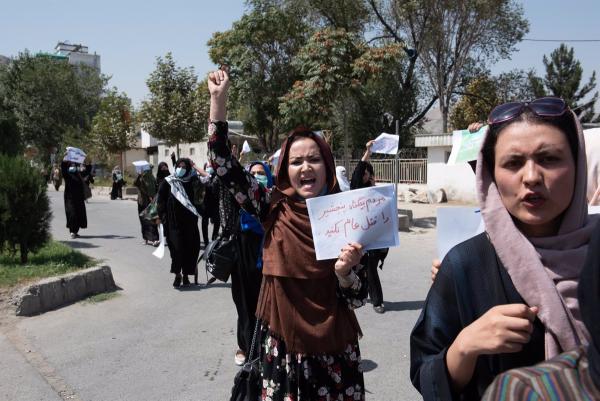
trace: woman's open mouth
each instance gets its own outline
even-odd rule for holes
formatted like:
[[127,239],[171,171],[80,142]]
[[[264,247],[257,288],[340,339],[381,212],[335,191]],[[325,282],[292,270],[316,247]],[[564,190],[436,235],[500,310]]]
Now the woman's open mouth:
[[537,208],[542,207],[546,200],[541,194],[537,193],[530,193],[523,198],[522,201],[525,206],[529,208]]
[[304,179],[301,179],[300,181],[301,187],[309,186],[307,187],[309,187],[315,184],[316,182],[316,178],[308,178]]

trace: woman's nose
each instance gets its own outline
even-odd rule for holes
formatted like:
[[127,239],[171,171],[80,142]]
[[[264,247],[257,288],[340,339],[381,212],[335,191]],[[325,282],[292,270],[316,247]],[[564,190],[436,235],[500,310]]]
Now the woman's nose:
[[533,186],[538,184],[543,181],[541,171],[539,167],[532,159],[526,162],[524,169],[524,175],[523,180],[526,185]]

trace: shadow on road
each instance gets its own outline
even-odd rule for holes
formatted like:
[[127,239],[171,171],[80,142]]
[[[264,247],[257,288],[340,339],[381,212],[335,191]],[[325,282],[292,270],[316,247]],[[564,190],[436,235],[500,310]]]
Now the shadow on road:
[[414,227],[421,228],[435,228],[437,225],[437,221],[436,217],[432,216],[432,217],[415,218],[412,223]]
[[414,310],[418,310],[422,309],[425,301],[384,301],[386,313],[388,311],[401,311]]
[[366,373],[375,370],[378,366],[379,365],[375,362],[371,360],[367,359],[362,359],[360,365],[362,372]]
[[214,283],[207,286],[203,283],[199,283],[200,284],[196,285],[193,284],[187,287],[182,287],[184,286],[175,289],[179,291],[184,292],[207,290],[211,288],[231,288],[231,284],[229,283]]
[[98,248],[98,246],[84,242],[76,241],[59,241],[63,244],[71,247],[75,249],[95,248]]
[[132,236],[118,235],[79,235],[78,238],[87,239],[125,239],[136,238]]

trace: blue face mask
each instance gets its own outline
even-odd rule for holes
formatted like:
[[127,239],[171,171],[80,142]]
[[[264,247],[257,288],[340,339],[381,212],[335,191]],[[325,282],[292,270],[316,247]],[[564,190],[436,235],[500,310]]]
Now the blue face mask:
[[77,167],[74,166],[70,166],[68,170],[70,172],[68,173],[73,173],[77,172]]
[[264,188],[266,188],[268,184],[268,177],[264,175],[261,175],[257,174],[254,176],[258,183],[260,185]]
[[184,177],[187,171],[185,168],[181,167],[177,167],[175,171],[175,175],[179,178],[180,178]]
[[206,170],[207,173],[211,175],[214,174],[214,169],[212,167],[208,167]]

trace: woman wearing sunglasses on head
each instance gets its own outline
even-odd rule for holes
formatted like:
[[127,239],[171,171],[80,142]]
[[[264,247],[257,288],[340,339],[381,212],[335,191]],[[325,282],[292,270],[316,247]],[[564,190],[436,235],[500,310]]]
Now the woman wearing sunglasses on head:
[[576,288],[592,231],[598,220],[587,215],[585,146],[580,124],[562,100],[557,98],[542,98],[529,103],[509,103],[496,107],[488,117],[489,128],[477,162],[477,191],[486,232],[456,246],[446,256],[429,293],[421,314],[411,335],[411,379],[425,400],[479,400],[495,376],[511,368],[531,365],[586,343],[588,337],[579,312]]

